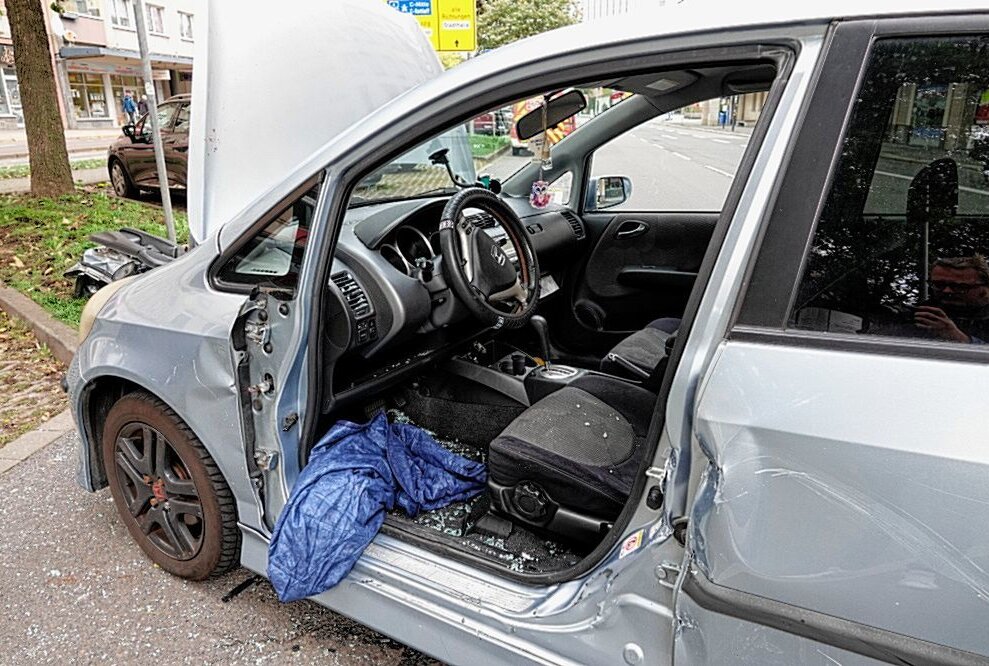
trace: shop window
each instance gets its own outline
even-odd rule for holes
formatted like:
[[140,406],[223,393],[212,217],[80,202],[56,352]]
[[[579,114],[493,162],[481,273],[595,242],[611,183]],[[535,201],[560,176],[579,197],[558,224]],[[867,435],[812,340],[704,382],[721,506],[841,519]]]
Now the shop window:
[[142,96],[143,86],[141,79],[135,76],[121,76],[113,75],[111,78],[111,85],[114,98],[115,110],[116,114],[122,114],[123,96],[125,91],[130,91],[136,105]]
[[153,34],[165,35],[164,22],[164,7],[153,5],[146,5],[147,23],[148,31]]
[[180,35],[182,39],[193,40],[193,15],[185,12],[178,12],[180,23]]
[[110,8],[111,21],[114,26],[125,28],[134,28],[134,6],[132,0],[107,0]]
[[989,248],[989,37],[884,40],[877,43],[857,100],[830,191],[817,226],[790,321],[791,327],[816,331],[901,337],[940,343],[989,344],[989,269],[985,259]]
[[68,75],[70,93],[76,117],[82,119],[109,118],[111,114],[101,75],[71,72]]

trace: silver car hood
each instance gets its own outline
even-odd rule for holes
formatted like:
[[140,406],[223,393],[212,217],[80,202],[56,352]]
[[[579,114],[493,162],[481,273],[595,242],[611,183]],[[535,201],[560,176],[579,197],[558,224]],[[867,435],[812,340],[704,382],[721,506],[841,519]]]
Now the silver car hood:
[[369,113],[413,87],[440,74],[442,68],[423,31],[412,16],[399,13],[380,0],[336,0],[318,3],[302,0],[284,0],[277,6],[280,16],[304,16],[306,20],[263,20],[271,14],[269,4],[248,0],[244,2],[205,2],[197,16],[197,37],[190,136],[187,205],[191,235],[200,242],[283,179],[306,158]]

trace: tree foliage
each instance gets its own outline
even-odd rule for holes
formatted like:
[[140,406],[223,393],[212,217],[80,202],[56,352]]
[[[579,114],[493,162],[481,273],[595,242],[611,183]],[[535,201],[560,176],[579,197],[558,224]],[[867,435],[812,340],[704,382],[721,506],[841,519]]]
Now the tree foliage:
[[576,23],[580,16],[575,0],[480,0],[478,8],[478,45],[480,49],[492,49],[537,34]]

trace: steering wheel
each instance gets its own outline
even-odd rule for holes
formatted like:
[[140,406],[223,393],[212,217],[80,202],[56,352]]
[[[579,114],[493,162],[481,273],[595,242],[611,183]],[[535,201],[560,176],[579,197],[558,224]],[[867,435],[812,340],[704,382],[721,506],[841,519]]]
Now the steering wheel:
[[[448,201],[442,213],[439,228],[440,247],[445,278],[457,296],[478,320],[495,328],[517,328],[523,326],[532,315],[538,303],[539,289],[539,270],[536,256],[527,232],[521,220],[507,204],[491,191],[478,187],[462,189]],[[477,208],[491,215],[504,230],[515,251],[518,263],[518,271],[502,248],[482,229],[476,226],[462,213],[469,208]]]

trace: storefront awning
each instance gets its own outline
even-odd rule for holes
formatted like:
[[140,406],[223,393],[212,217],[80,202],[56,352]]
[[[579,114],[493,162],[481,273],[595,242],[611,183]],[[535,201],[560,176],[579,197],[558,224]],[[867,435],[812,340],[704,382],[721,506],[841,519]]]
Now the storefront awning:
[[[140,53],[136,51],[95,46],[64,46],[59,51],[59,56],[65,60],[82,59],[102,57],[115,57],[140,60]],[[193,58],[186,56],[172,55],[154,53],[150,55],[153,62],[192,66]]]

